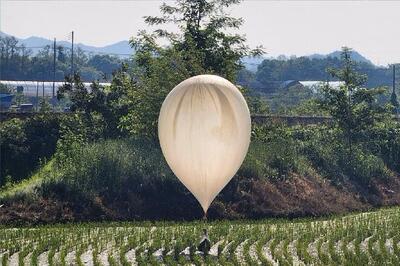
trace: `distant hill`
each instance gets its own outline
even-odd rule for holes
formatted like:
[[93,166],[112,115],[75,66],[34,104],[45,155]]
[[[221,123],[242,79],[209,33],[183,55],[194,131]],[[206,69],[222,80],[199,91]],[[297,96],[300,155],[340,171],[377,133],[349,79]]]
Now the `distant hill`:
[[1,37],[12,36],[10,35],[9,35],[1,31],[0,32],[0,37]]
[[[78,47],[88,52],[111,54],[115,54],[124,57],[131,55],[134,51],[127,40],[122,41],[118,42],[112,44],[100,47],[92,46],[80,43],[74,44]],[[53,41],[45,38],[34,36],[23,39],[19,38],[15,38],[23,44],[28,47],[40,47],[53,44]],[[255,72],[257,68],[262,62],[266,58],[262,56],[256,57],[243,57],[242,62],[249,71]],[[342,51],[334,51],[328,54],[312,54],[306,57],[312,58],[316,58],[321,59],[329,57],[339,58]],[[364,62],[373,65],[371,61],[356,51],[352,51],[352,59],[357,62]],[[71,43],[66,41],[61,41],[57,44],[67,47],[71,47]],[[276,59],[282,60],[289,59],[290,57],[283,55],[276,57]],[[12,36],[5,33],[0,31],[0,36]],[[32,52],[36,52],[35,48]]]
[[[252,72],[256,72],[259,65],[265,60],[270,60],[277,59],[275,60],[285,61],[301,57],[306,57],[312,59],[325,59],[329,57],[334,58],[340,58],[341,56],[341,51],[335,51],[328,54],[312,54],[308,56],[292,56],[280,55],[276,57],[265,57],[261,56],[255,57],[243,57],[242,62],[246,68],[248,70]],[[352,60],[353,60],[359,63],[366,63],[372,66],[375,66],[371,61],[356,51],[352,51],[351,56]]]
[[266,59],[265,57],[261,56],[253,57],[247,56],[242,59],[242,61],[243,65],[250,71],[255,72],[257,71],[257,67],[262,63],[262,61]]
[[[324,54],[314,54],[307,56],[312,59],[314,58],[319,59],[323,59],[329,57],[336,58],[340,58],[341,54],[341,51],[335,51],[328,54],[322,55]],[[352,61],[353,60],[357,62],[362,62],[374,65],[371,61],[366,58],[356,51],[353,50],[351,54]]]
[[[100,53],[120,55],[120,56],[125,57],[130,55],[134,52],[128,41],[124,40],[124,41],[117,42],[112,44],[101,47],[92,46],[80,43],[76,43],[75,46],[80,48],[87,52]],[[41,37],[33,36],[24,39],[16,38],[19,42],[27,47],[42,47],[48,45],[53,45],[53,40],[46,39]],[[71,47],[71,43],[66,41],[61,41],[56,44],[66,47]],[[0,31],[0,37],[8,36],[12,36]],[[33,49],[34,54],[38,49]]]
[[[311,56],[295,57],[296,56],[287,57],[282,55],[275,58],[271,57],[266,58],[255,67],[257,61],[243,60],[247,69],[240,71],[237,81],[240,85],[265,93],[273,93],[280,89],[282,83],[286,81],[322,81],[333,78],[325,71],[329,68],[338,68],[342,67],[342,62],[340,58],[341,52],[338,51],[325,55],[316,54]],[[360,73],[364,74],[368,77],[367,81],[364,85],[368,88],[372,88],[380,86],[391,86],[392,82],[392,72],[390,68],[377,66],[361,55],[357,52],[353,52],[352,58],[357,62],[356,70]]]

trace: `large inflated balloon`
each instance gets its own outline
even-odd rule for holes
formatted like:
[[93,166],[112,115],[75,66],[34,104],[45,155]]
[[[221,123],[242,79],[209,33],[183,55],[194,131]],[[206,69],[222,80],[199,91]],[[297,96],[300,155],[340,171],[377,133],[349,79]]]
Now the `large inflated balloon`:
[[175,174],[197,199],[201,205],[205,213],[213,200],[236,173],[243,161],[247,152],[250,140],[251,126],[250,114],[245,99],[237,88],[226,79],[213,75],[201,75],[187,79],[175,87],[168,95],[162,105],[159,117],[158,131],[161,148],[167,163]]

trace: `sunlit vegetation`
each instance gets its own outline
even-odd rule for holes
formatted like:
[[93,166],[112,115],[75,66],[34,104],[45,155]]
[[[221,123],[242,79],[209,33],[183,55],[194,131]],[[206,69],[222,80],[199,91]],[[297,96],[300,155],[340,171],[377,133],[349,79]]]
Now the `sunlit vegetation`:
[[[65,76],[71,74],[71,49],[62,45],[56,45],[55,54],[52,45],[47,45],[42,47],[38,50],[31,47],[27,47],[14,37],[10,36],[0,36],[0,66],[1,80],[30,80],[53,81],[53,61],[55,55],[56,62],[56,69],[54,75],[55,80],[59,81],[63,81]],[[74,64],[75,70],[79,72],[84,80],[88,81],[99,80],[108,80],[112,77],[112,72],[120,68],[122,63],[129,63],[128,59],[124,59],[113,55],[95,54],[89,53],[77,47],[74,53]]]
[[[10,223],[26,222],[31,223],[68,221],[129,220],[191,220],[199,218],[201,213],[196,201],[171,172],[166,164],[160,151],[157,134],[157,124],[161,104],[171,89],[186,78],[204,73],[220,75],[234,83],[242,67],[241,62],[242,57],[263,53],[261,48],[251,49],[246,43],[246,38],[235,31],[244,23],[242,19],[228,16],[227,8],[241,2],[237,0],[215,1],[200,0],[196,1],[183,0],[161,5],[159,17],[145,17],[146,24],[157,27],[153,32],[140,31],[130,42],[135,49],[133,66],[124,65],[114,73],[109,87],[95,81],[89,90],[81,82],[86,79],[77,73],[66,78],[65,84],[59,88],[58,99],[68,99],[70,113],[58,118],[49,113],[25,120],[17,118],[0,123],[1,172],[0,181],[0,218]],[[400,123],[393,118],[396,105],[378,99],[388,90],[383,88],[365,89],[366,76],[357,73],[358,67],[351,59],[352,50],[344,47],[340,59],[334,60],[337,64],[330,65],[329,73],[333,79],[343,81],[338,88],[324,86],[318,98],[309,99],[310,91],[300,95],[293,88],[280,96],[288,100],[274,106],[268,106],[248,88],[241,88],[252,113],[267,113],[276,108],[292,115],[305,114],[329,115],[332,119],[329,124],[290,126],[278,123],[253,125],[251,146],[244,162],[237,174],[217,198],[210,210],[210,218],[264,218],[274,216],[286,217],[328,214],[399,204],[400,180]],[[334,191],[332,200],[326,205],[320,204],[317,194]],[[290,242],[281,243],[276,238],[269,244],[289,250]],[[319,259],[325,263],[341,254],[320,254]],[[316,244],[317,249],[336,249],[320,240]],[[179,29],[175,35],[168,31],[168,23],[177,24]],[[251,250],[250,240],[243,244],[243,250]],[[285,257],[278,249],[271,251],[273,255]],[[299,247],[306,260],[310,259],[304,248]],[[287,99],[296,94],[300,99]],[[227,250],[236,250],[233,243]],[[310,200],[314,201],[314,205],[308,205]],[[321,74],[326,69],[317,69]],[[300,190],[299,183],[305,184]]]
[[[72,265],[133,265],[157,265],[161,264],[172,265],[191,263],[198,265],[204,264],[217,265],[245,264],[250,265],[302,265],[306,264],[323,265],[380,265],[385,264],[396,265],[400,263],[400,208],[391,208],[377,211],[315,220],[308,219],[292,220],[228,221],[180,223],[153,223],[149,222],[133,223],[91,223],[15,228],[0,228],[0,260],[3,265]],[[209,255],[205,256],[197,251],[196,247],[204,227],[208,229],[212,245]]]

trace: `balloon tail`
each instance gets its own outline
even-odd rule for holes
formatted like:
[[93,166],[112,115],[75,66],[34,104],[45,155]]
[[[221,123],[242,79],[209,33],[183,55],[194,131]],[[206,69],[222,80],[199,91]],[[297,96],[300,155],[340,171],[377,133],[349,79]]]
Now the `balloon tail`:
[[205,212],[202,219],[203,219],[204,222],[207,222],[207,212]]

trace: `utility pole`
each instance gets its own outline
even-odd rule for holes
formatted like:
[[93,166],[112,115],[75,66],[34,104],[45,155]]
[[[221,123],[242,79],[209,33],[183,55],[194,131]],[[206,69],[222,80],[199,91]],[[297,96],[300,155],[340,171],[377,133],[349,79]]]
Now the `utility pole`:
[[39,107],[39,81],[37,81],[36,88],[36,110],[38,113]]
[[56,38],[54,38],[53,49],[53,84],[52,93],[52,97],[53,107],[54,105],[55,90],[55,86],[56,70]]
[[21,65],[21,69],[23,69],[24,71],[25,66],[24,62],[25,64],[25,46],[22,46],[22,52]]
[[396,82],[396,64],[393,64],[392,69],[393,67],[393,94],[397,93],[395,92]]
[[394,64],[392,65],[393,73],[393,89],[391,97],[391,104],[393,105],[394,109],[394,113],[397,114],[398,114],[399,108],[399,104],[396,93],[396,64]]
[[71,53],[71,75],[74,76],[74,31],[72,31],[72,38]]

